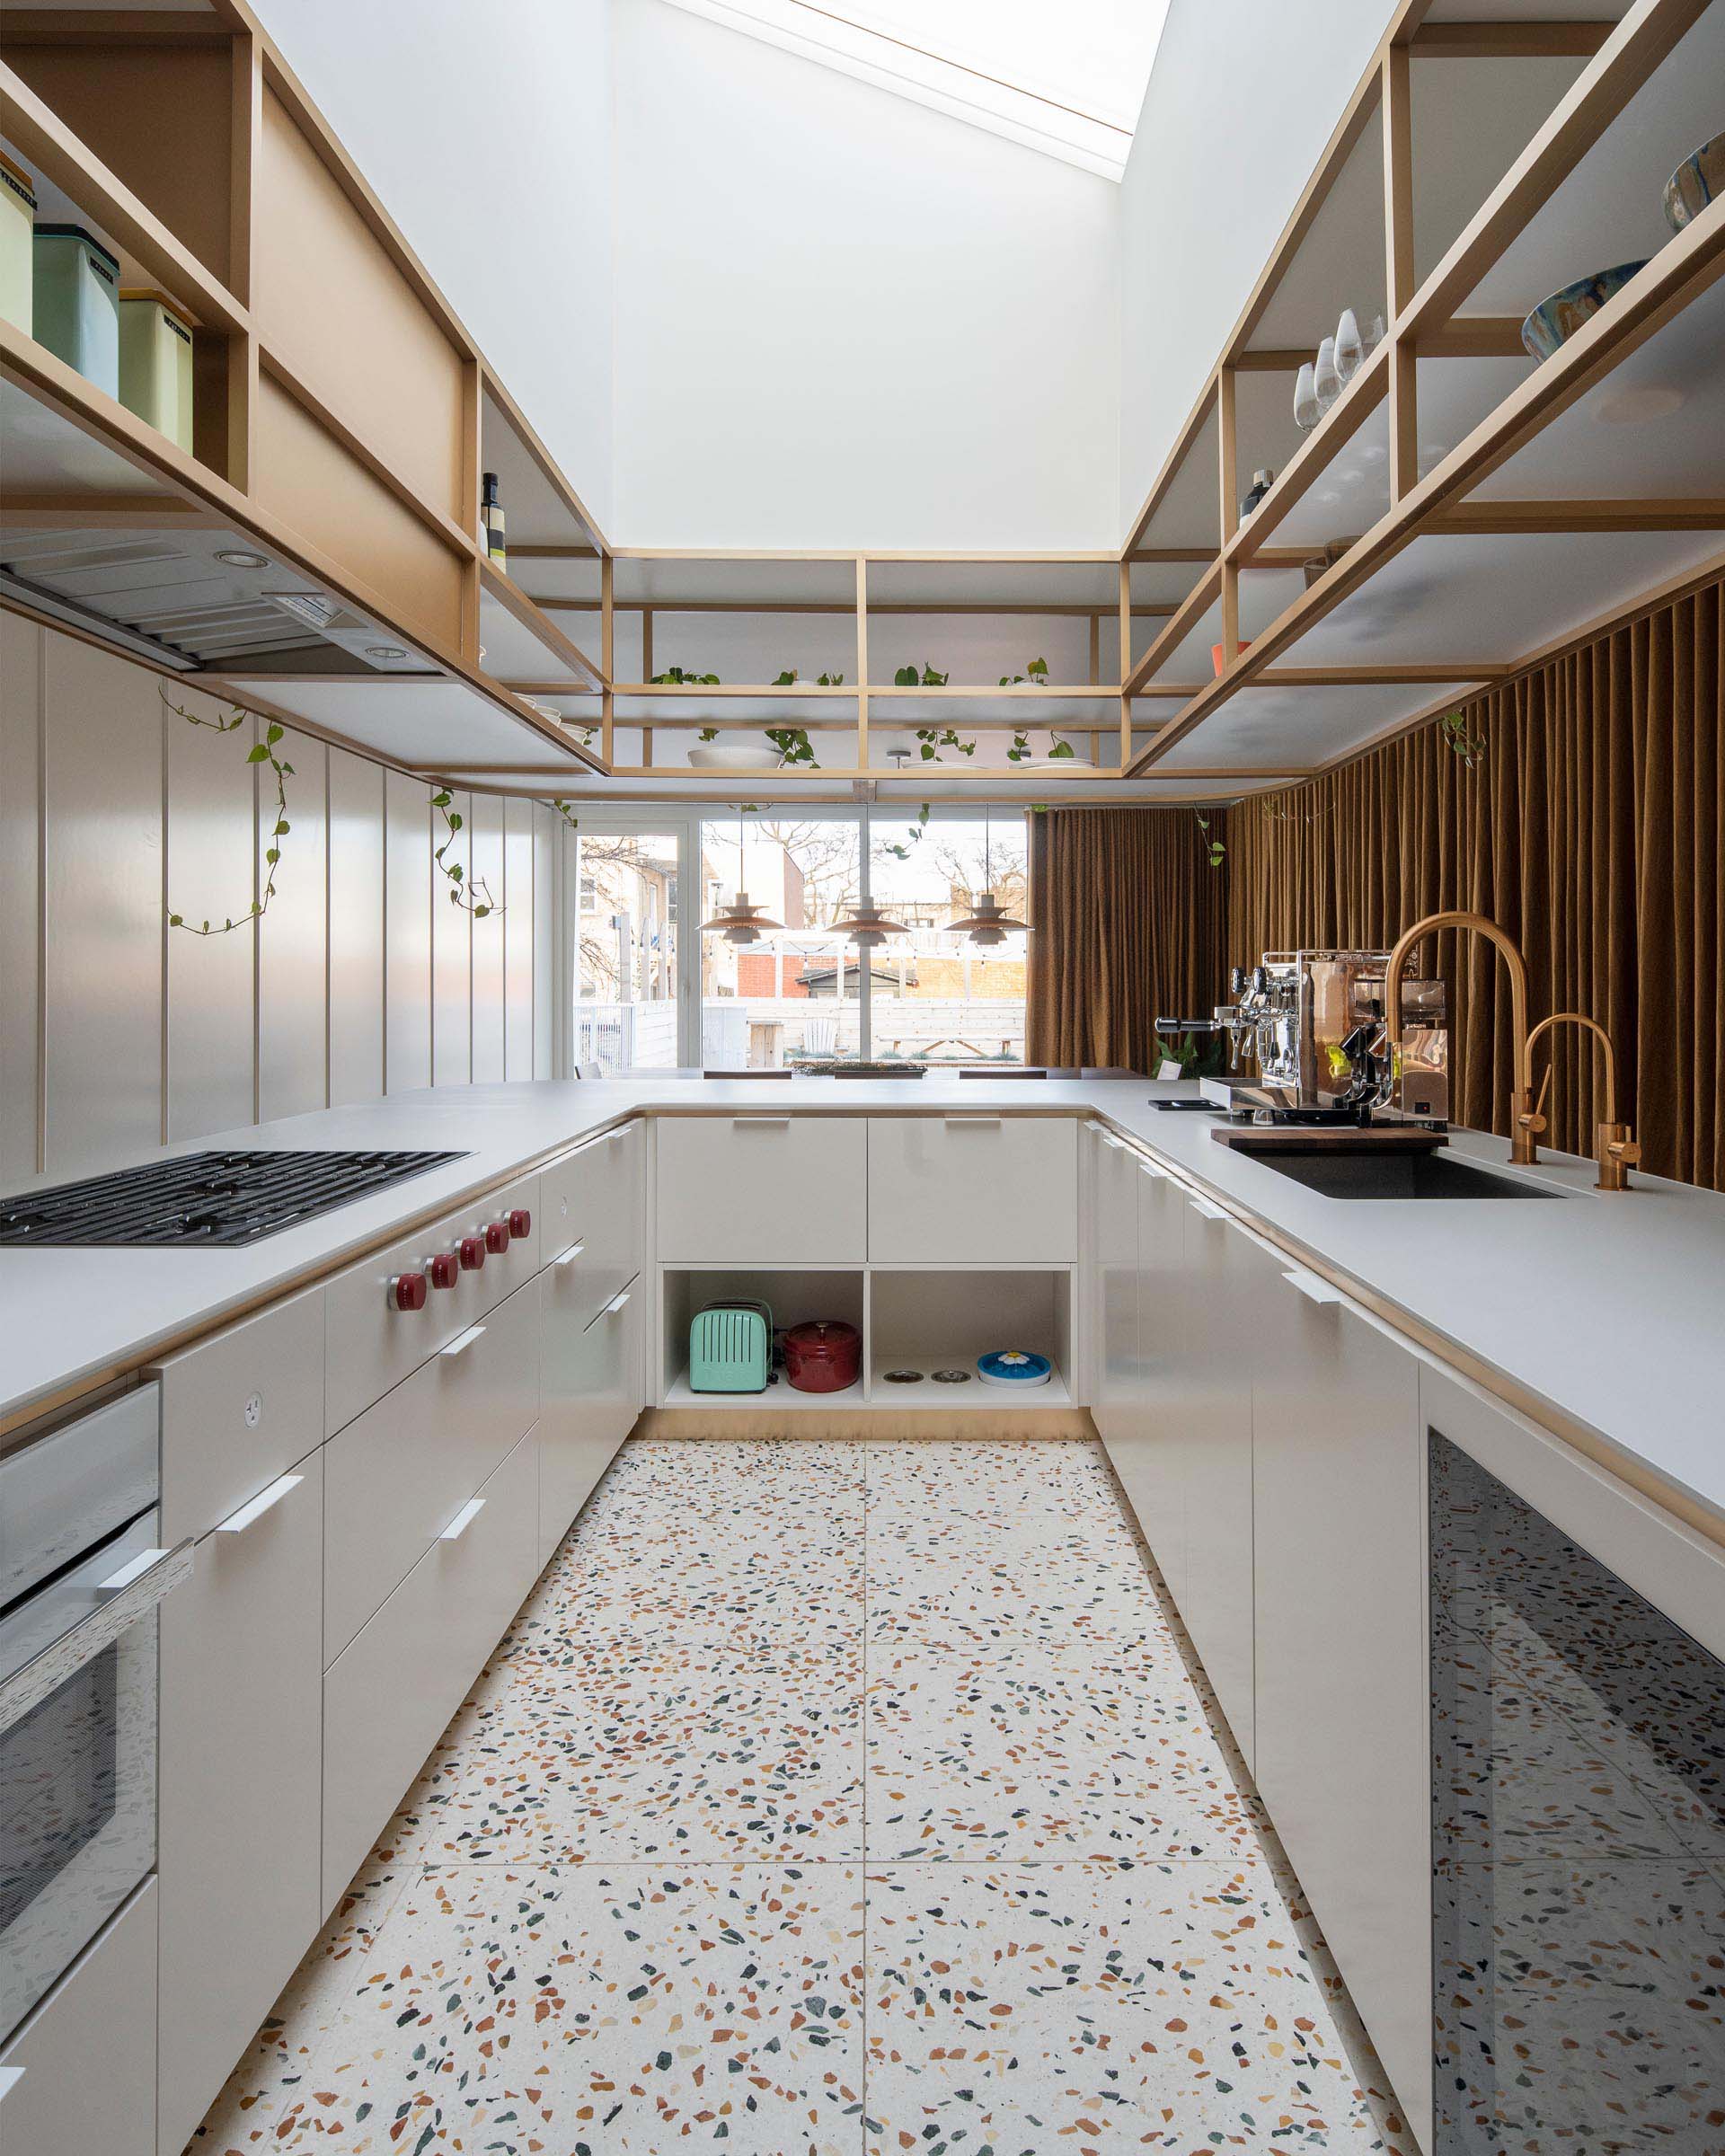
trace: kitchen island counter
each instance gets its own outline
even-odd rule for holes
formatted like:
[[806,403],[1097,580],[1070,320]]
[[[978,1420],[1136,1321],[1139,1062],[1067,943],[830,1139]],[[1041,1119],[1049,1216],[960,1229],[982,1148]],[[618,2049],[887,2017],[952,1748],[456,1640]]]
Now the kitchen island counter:
[[1592,1162],[1555,1156],[1534,1171],[1509,1170],[1503,1140],[1466,1131],[1451,1134],[1455,1154],[1555,1193],[1551,1203],[1351,1202],[1324,1196],[1213,1141],[1210,1116],[1160,1110],[1154,1103],[1194,1090],[1137,1080],[705,1080],[669,1076],[434,1089],[216,1135],[173,1152],[223,1147],[461,1149],[464,1158],[251,1246],[226,1250],[33,1249],[0,1250],[5,1326],[0,1354],[0,1427],[11,1427],[337,1268],[632,1116],[664,1114],[1017,1114],[1093,1118],[1182,1177],[1428,1348],[1678,1508],[1715,1540],[1725,1541],[1725,1197],[1640,1174],[1626,1195],[1595,1192]]

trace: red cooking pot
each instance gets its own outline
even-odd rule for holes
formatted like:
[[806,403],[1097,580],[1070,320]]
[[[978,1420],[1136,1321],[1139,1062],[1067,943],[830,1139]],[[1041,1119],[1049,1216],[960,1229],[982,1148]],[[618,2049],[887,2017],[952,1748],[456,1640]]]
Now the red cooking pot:
[[788,1380],[792,1388],[810,1392],[833,1392],[856,1383],[860,1372],[861,1336],[858,1328],[845,1321],[813,1320],[787,1329],[782,1336],[784,1365]]

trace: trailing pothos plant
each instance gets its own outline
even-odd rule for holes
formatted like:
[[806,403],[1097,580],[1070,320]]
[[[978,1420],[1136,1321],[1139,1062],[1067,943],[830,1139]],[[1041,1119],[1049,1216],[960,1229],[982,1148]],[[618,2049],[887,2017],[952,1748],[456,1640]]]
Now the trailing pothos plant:
[[930,816],[930,803],[924,800],[920,806],[916,820],[908,829],[907,842],[900,844],[888,844],[883,845],[883,851],[901,860],[908,859],[915,845],[920,843],[924,836]]
[[[275,896],[277,872],[281,857],[281,841],[289,832],[287,782],[294,774],[294,766],[275,753],[286,730],[275,720],[264,720],[264,736],[247,753],[248,764],[269,764],[276,788],[276,814],[264,855],[265,873],[262,889],[240,916],[226,916],[218,925],[207,917],[199,923],[188,922],[179,912],[168,912],[168,925],[202,938],[224,934],[263,916]],[[260,715],[239,704],[229,704],[227,717],[206,718],[171,700],[164,685],[159,691],[164,706],[190,725],[225,735],[234,733]]]
[[1039,657],[1029,661],[1023,673],[999,677],[999,686],[1027,685],[1047,686],[1048,680],[1048,668],[1045,659]]
[[939,672],[925,663],[920,671],[914,666],[900,667],[895,673],[894,685],[902,688],[948,686],[951,673]]
[[1209,817],[1203,809],[1195,808],[1194,814],[1204,840],[1208,865],[1213,870],[1222,866],[1226,857],[1226,843],[1214,830]]
[[1465,712],[1458,710],[1445,716],[1438,721],[1440,737],[1453,754],[1469,769],[1474,767],[1488,747],[1484,737],[1473,731]]
[[701,673],[677,667],[673,667],[649,677],[650,685],[672,686],[720,685],[721,677],[714,672]]
[[483,879],[468,879],[459,862],[447,862],[445,857],[465,821],[452,807],[453,794],[446,788],[431,794],[431,806],[440,812],[446,829],[444,840],[434,851],[434,862],[447,882],[447,895],[452,904],[470,912],[475,921],[506,910],[495,902]]
[[951,747],[968,756],[974,756],[978,745],[975,739],[964,740],[951,725],[943,727],[919,727],[914,730],[923,762],[940,762],[942,749]]

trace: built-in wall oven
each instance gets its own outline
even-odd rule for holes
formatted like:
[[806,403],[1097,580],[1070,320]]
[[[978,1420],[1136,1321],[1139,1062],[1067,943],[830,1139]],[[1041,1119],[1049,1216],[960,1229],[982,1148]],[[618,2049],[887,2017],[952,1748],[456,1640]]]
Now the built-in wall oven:
[[158,1544],[160,1392],[149,1384],[119,1394],[92,1411],[22,1438],[0,1455],[0,2047],[155,1864],[158,1611],[163,1600],[191,1570],[191,1544],[167,1551]]
[[1650,2149],[1672,2156],[1718,2156],[1725,2148],[1725,1664],[1436,1429],[1430,1445],[1435,2156],[1503,2156],[1506,2152],[1598,2156]]

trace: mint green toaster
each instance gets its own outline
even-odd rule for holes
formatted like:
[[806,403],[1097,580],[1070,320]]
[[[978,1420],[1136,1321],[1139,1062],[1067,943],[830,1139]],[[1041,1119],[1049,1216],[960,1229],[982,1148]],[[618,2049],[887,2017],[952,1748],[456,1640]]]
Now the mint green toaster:
[[771,1375],[773,1327],[770,1306],[759,1302],[738,1301],[707,1306],[694,1316],[690,1331],[689,1384],[693,1392],[739,1393],[765,1391]]

